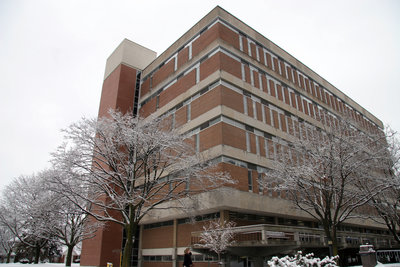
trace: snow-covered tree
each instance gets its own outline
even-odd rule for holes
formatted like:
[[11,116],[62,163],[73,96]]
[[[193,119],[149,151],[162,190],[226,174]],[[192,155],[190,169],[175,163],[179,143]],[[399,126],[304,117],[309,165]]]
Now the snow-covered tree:
[[10,230],[9,228],[5,226],[0,224],[0,251],[2,251],[2,255],[6,255],[6,263],[10,263],[10,259],[16,245],[17,238],[16,237]]
[[215,252],[218,256],[219,262],[221,258],[221,254],[230,246],[234,245],[234,236],[235,234],[233,228],[236,224],[232,221],[228,221],[212,220],[207,225],[203,226],[203,231],[200,235],[200,241],[199,245],[203,247]]
[[[168,206],[163,204],[174,200],[175,206],[169,205],[170,209],[181,207],[179,200],[210,188],[215,188],[223,184],[232,183],[231,179],[227,174],[218,172],[199,154],[194,152],[193,143],[190,139],[190,134],[181,134],[178,129],[172,128],[171,122],[164,117],[142,119],[126,114],[110,111],[109,116],[98,119],[85,119],[73,124],[65,131],[67,142],[54,153],[54,162],[58,169],[67,173],[70,179],[58,179],[60,191],[82,209],[98,221],[115,223],[124,228],[127,237],[123,252],[122,267],[128,266],[138,224],[144,216],[153,210]],[[91,203],[83,205],[76,199],[82,199],[84,203]],[[71,179],[79,182],[79,184],[71,183]]]
[[54,240],[56,242],[67,247],[67,253],[65,262],[66,266],[71,266],[72,260],[72,255],[75,247],[81,242],[86,239],[92,238],[94,236],[95,232],[101,225],[100,223],[89,223],[89,215],[80,209],[75,203],[79,203],[80,207],[86,204],[82,203],[82,199],[75,199],[72,201],[58,192],[60,191],[53,186],[58,184],[53,181],[63,180],[67,180],[72,183],[79,182],[70,177],[64,177],[69,173],[59,171],[55,169],[42,172],[41,176],[45,179],[44,190],[49,190],[52,197],[52,211],[49,215],[48,219],[52,221],[52,227],[48,228],[49,234]]
[[276,257],[272,257],[272,259],[268,261],[268,266],[273,267],[337,267],[338,256],[332,257],[328,257],[328,256],[321,260],[320,258],[315,258],[313,253],[307,254],[304,256],[301,251],[298,251],[297,254],[292,257],[290,256],[285,256],[281,258]]
[[[387,155],[384,134],[380,132],[371,133],[366,131],[361,131],[355,127],[355,123],[348,119],[337,117],[331,114],[321,114],[325,116],[320,120],[326,121],[317,127],[301,121],[295,130],[299,134],[287,144],[278,144],[274,169],[267,171],[260,181],[265,190],[278,190],[298,208],[311,216],[322,225],[329,242],[331,240],[334,255],[337,255],[337,230],[339,225],[350,218],[359,217],[361,210],[371,199],[374,195],[390,186],[387,182],[377,179],[381,174],[383,169],[382,164]],[[365,184],[370,184],[370,192],[366,193],[361,187]]]
[[386,161],[383,161],[384,167],[380,179],[383,183],[384,182],[392,185],[378,194],[375,194],[371,193],[371,184],[363,184],[363,188],[368,194],[372,194],[371,205],[376,209],[379,220],[377,222],[384,222],[384,223],[392,234],[395,240],[400,244],[400,236],[399,232],[400,228],[400,141],[397,133],[387,127],[386,137],[387,143],[387,151],[388,155]]
[[40,249],[44,247],[50,238],[48,229],[50,228],[52,222],[48,220],[49,216],[49,210],[50,204],[48,191],[43,190],[43,185],[41,177],[34,175],[30,176],[22,176],[16,179],[3,191],[0,209],[0,220],[3,225],[7,226],[10,231],[23,243],[27,246],[33,248],[35,253],[34,262],[39,263]]

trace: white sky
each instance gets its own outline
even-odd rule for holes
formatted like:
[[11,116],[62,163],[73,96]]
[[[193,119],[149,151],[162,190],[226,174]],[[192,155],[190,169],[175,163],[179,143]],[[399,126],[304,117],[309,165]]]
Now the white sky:
[[185,0],[151,1],[55,0],[42,1],[0,0],[0,189],[12,179],[22,174],[27,175],[40,171],[49,166],[50,153],[62,142],[61,129],[84,116],[93,117],[97,115],[106,59],[123,39],[127,38],[153,50],[160,54],[170,45],[216,6],[220,6],[287,51],[380,119],[400,132],[399,106],[400,94],[400,0],[313,0],[215,1],[207,0],[195,1]]

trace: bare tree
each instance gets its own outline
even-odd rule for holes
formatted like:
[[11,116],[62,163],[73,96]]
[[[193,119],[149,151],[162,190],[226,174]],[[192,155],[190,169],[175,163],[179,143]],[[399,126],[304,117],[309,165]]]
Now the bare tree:
[[385,224],[397,242],[400,243],[400,236],[399,232],[400,226],[400,143],[398,134],[389,128],[388,127],[386,132],[387,148],[387,159],[381,163],[383,163],[383,170],[380,177],[381,182],[392,185],[378,194],[373,194],[373,184],[363,184],[363,188],[367,194],[371,194],[371,204],[376,209],[379,220],[376,221]]
[[203,226],[203,231],[200,235],[200,246],[207,248],[211,251],[214,251],[218,256],[218,261],[222,260],[221,259],[221,254],[230,246],[234,245],[234,236],[235,234],[233,228],[235,225],[235,223],[231,221],[227,222],[228,221],[213,220],[215,221],[210,221],[208,225]]
[[92,238],[95,234],[96,230],[102,225],[99,223],[89,223],[89,215],[80,209],[75,203],[79,203],[80,206],[85,206],[86,203],[82,203],[82,199],[75,199],[72,201],[66,197],[59,193],[59,188],[54,188],[58,185],[54,181],[64,180],[69,179],[69,182],[74,183],[79,182],[64,176],[69,173],[54,169],[42,172],[41,175],[45,180],[45,184],[43,186],[44,190],[49,190],[49,194],[51,194],[51,208],[52,212],[49,215],[49,219],[52,223],[51,228],[47,228],[49,236],[51,236],[54,240],[54,241],[67,247],[67,253],[65,263],[66,266],[71,266],[72,260],[72,254],[75,247],[81,242],[86,239]]
[[[110,111],[109,117],[98,119],[84,119],[65,130],[66,142],[54,155],[54,161],[57,167],[67,173],[66,177],[79,180],[79,184],[71,183],[71,179],[58,179],[59,186],[67,197],[87,213],[99,221],[116,223],[125,229],[126,241],[123,252],[122,267],[128,267],[137,226],[143,217],[151,211],[166,206],[161,204],[174,200],[178,200],[204,190],[233,182],[228,175],[212,169],[210,162],[206,162],[199,154],[194,152],[190,134],[185,135],[172,128],[169,120],[164,117],[158,118],[151,117],[144,120],[131,115]],[[76,199],[81,199],[88,204],[83,205]]]
[[49,216],[49,195],[47,191],[42,188],[43,184],[40,177],[33,175],[31,176],[22,176],[16,179],[3,191],[2,200],[0,208],[0,220],[3,225],[7,226],[10,231],[24,244],[34,249],[35,253],[34,262],[39,263],[40,251],[47,243],[50,238],[47,229],[51,227],[51,221],[48,220]]
[[[284,192],[297,208],[305,212],[317,220],[322,225],[328,239],[332,244],[333,254],[337,256],[337,230],[339,225],[350,218],[359,217],[361,209],[374,195],[390,186],[386,183],[379,183],[377,179],[381,173],[382,169],[381,161],[386,157],[386,148],[384,140],[384,134],[379,132],[373,133],[363,132],[353,126],[352,121],[329,114],[322,114],[324,123],[318,128],[304,122],[299,123],[297,130],[298,135],[287,145],[280,144],[274,165],[274,169],[267,172],[260,182],[267,189],[278,190]],[[367,195],[361,188],[364,183],[374,185]]]
[[5,253],[6,257],[6,263],[10,263],[10,259],[16,245],[17,238],[16,237],[10,230],[9,228],[3,225],[0,225],[0,249]]

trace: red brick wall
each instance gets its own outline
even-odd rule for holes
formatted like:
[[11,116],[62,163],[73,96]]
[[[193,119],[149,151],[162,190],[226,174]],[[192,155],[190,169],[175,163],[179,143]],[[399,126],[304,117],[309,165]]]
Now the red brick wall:
[[154,248],[165,248],[172,247],[173,245],[173,226],[165,226],[156,228],[148,229],[143,229],[142,247],[143,249]]
[[284,77],[286,80],[286,73],[284,63],[283,61],[279,60],[279,62],[281,69],[282,75],[281,73],[282,77]]
[[169,76],[173,74],[175,65],[175,59],[171,59],[168,63],[165,64],[152,75],[153,77],[152,86],[153,88],[157,86],[158,84],[164,80]]
[[263,106],[265,110],[266,123],[269,125],[272,125],[272,120],[270,111],[269,107],[265,106]]
[[226,163],[221,163],[223,170],[229,173],[233,179],[236,179],[238,183],[234,187],[242,191],[248,191],[248,176],[247,171],[249,171],[245,168]]
[[190,223],[178,224],[177,247],[190,247],[191,243],[191,233],[197,231],[201,231],[203,226],[205,222],[197,222],[199,223],[192,224]]
[[177,65],[178,69],[188,61],[189,57],[189,49],[190,48],[186,47],[184,48],[180,51],[178,53],[178,63]]
[[176,111],[175,115],[176,127],[178,127],[182,125],[187,122],[187,105],[184,106]]
[[241,63],[238,61],[234,59],[223,53],[221,53],[220,57],[221,59],[220,64],[221,70],[223,70],[231,74],[240,79],[241,79]]
[[122,238],[122,226],[111,223],[108,223],[106,226],[98,230],[95,237],[91,239],[84,240],[82,243],[81,266],[106,266],[107,262],[112,262],[115,266],[119,266],[120,261],[120,257]]
[[252,58],[256,60],[257,60],[256,51],[256,47],[254,43],[250,43],[251,55]]
[[151,79],[149,75],[147,78],[147,79],[142,82],[140,91],[142,96],[146,94],[150,91],[150,81]]
[[201,131],[200,134],[200,151],[206,150],[218,145],[222,143],[222,123],[218,123]]
[[200,80],[202,80],[206,78],[211,74],[220,69],[221,64],[220,63],[220,54],[222,53],[217,53],[212,56],[213,57],[208,58],[200,64]]
[[[133,107],[134,91],[136,80],[136,69],[120,64],[104,81],[98,117],[107,116],[109,109],[117,109],[124,113],[132,110]],[[116,224],[108,223],[106,226],[98,230],[94,238],[83,241],[82,245],[81,266],[106,266],[106,262],[111,262],[117,266],[119,265],[122,237],[122,227]]]
[[222,95],[222,90],[221,92],[222,86],[219,86],[207,92],[196,99],[191,103],[191,118],[194,119],[215,107],[219,105],[221,105]]
[[165,90],[160,93],[159,107],[162,107],[174,99],[178,96],[183,93],[196,84],[196,70],[193,70],[178,80],[172,85]]
[[244,111],[243,102],[243,95],[240,94],[234,91],[223,86],[222,85],[221,91],[222,89],[222,105],[226,106],[235,110],[241,113],[245,112]]
[[239,39],[239,35],[223,25],[221,25],[220,24],[219,29],[220,38],[226,42],[230,44],[234,47],[239,50],[240,48]]
[[278,97],[279,100],[282,101],[283,101],[283,96],[282,89],[281,85],[277,84],[276,86]]
[[285,103],[289,105],[290,103],[289,96],[289,92],[287,88],[285,87],[282,89],[284,90],[285,102]]
[[100,102],[99,113],[99,117],[107,115],[109,109],[118,109],[122,112],[125,113],[133,109],[134,90],[131,89],[135,87],[137,70],[130,67],[121,64],[104,80],[103,85],[101,98]]
[[249,133],[250,141],[250,153],[256,154],[256,150],[255,135],[254,133]]
[[245,131],[234,126],[224,123],[223,124],[222,129],[223,143],[224,145],[228,145],[242,150],[246,150]]
[[210,44],[219,37],[219,32],[220,24],[218,23],[209,28],[199,36],[192,44],[192,55],[193,57],[200,53],[203,50]]
[[152,114],[152,113],[156,111],[156,105],[157,97],[153,97],[153,98],[140,108],[139,113],[140,116],[145,118],[146,117]]

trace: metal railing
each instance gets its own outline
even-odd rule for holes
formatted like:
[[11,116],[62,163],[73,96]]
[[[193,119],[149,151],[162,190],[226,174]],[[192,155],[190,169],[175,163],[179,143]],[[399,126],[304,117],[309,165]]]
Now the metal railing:
[[[262,246],[287,245],[315,246],[324,247],[329,246],[323,229],[310,228],[298,226],[272,225],[270,224],[257,224],[259,225],[254,225],[234,227],[233,230],[235,233],[235,246],[260,245]],[[373,245],[377,248],[391,248],[395,243],[391,237],[376,234],[368,233],[349,232],[345,231],[338,231],[338,239],[339,247],[358,247],[359,245],[368,243]],[[201,244],[200,232],[192,232],[191,241],[192,245]]]

